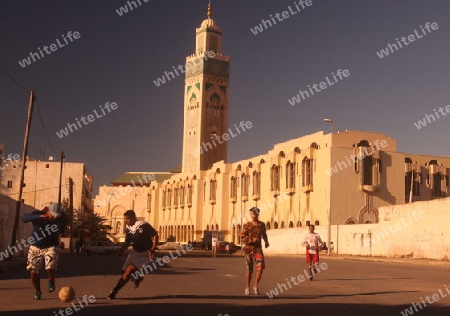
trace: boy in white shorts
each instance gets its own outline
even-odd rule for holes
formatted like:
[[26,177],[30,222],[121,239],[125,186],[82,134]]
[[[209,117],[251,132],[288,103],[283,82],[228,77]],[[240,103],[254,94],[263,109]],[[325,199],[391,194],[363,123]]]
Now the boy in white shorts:
[[154,252],[156,246],[158,241],[158,236],[156,230],[148,223],[144,221],[138,221],[135,212],[131,210],[127,210],[124,215],[126,226],[126,236],[125,243],[119,253],[123,253],[131,244],[133,246],[133,250],[131,250],[122,268],[122,275],[117,284],[110,293],[106,299],[115,299],[118,292],[130,279],[135,283],[135,288],[137,288],[144,278],[142,277],[135,279],[131,276],[138,270],[147,264],[149,260],[149,252]]

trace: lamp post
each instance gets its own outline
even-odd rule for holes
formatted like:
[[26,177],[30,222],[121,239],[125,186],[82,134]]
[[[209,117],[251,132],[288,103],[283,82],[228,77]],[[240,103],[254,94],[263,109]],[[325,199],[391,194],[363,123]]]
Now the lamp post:
[[333,120],[329,118],[326,118],[322,121],[330,123],[331,125],[331,135],[333,132]]

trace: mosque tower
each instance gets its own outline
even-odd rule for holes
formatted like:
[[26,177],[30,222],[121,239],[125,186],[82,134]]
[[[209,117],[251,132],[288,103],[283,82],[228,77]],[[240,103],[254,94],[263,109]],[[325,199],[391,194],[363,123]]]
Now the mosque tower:
[[228,132],[229,100],[229,66],[230,60],[229,56],[222,55],[221,50],[222,31],[212,18],[211,4],[209,4],[206,18],[196,30],[196,52],[186,58],[184,98],[183,158],[182,163],[182,173],[190,173],[210,169],[214,163],[222,160],[226,162],[228,150],[228,140],[222,136]]

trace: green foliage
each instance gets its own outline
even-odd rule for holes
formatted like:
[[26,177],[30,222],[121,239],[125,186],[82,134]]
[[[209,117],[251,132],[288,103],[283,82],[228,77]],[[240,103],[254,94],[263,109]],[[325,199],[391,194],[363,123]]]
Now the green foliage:
[[[81,236],[89,237],[89,239],[94,240],[104,238],[106,238],[108,232],[112,227],[106,224],[106,218],[94,213],[90,211],[85,211],[77,209],[73,209],[73,237],[77,238]],[[68,199],[63,199],[61,203],[62,212],[64,217],[66,221],[66,228],[63,237],[70,237],[70,226],[71,212]]]

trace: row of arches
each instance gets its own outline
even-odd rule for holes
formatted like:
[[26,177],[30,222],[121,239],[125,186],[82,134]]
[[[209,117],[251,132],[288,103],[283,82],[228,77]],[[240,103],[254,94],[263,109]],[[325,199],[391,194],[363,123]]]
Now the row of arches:
[[193,241],[195,236],[195,232],[194,225],[164,225],[159,227],[159,237],[161,241],[182,242],[186,242]]

